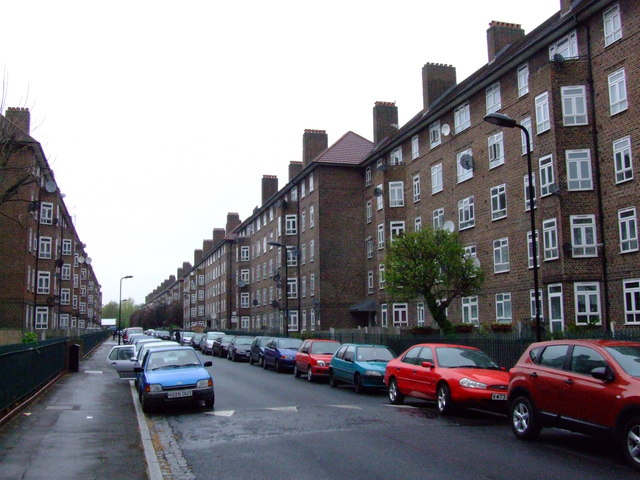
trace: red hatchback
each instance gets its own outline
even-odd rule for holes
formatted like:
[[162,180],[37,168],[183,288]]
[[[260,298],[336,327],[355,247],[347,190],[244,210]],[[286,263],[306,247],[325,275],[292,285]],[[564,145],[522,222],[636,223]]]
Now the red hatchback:
[[393,404],[401,404],[406,396],[410,396],[437,401],[438,412],[445,414],[450,412],[455,404],[463,404],[492,409],[506,408],[507,390],[509,375],[480,350],[469,346],[443,344],[419,344],[411,347],[397,358],[392,360],[387,364],[384,381],[388,388],[389,401]]
[[329,364],[333,354],[337,351],[341,344],[337,341],[329,340],[310,339],[305,341],[301,346],[295,357],[294,374],[297,379],[300,375],[305,374],[308,381],[312,382],[315,378],[328,376]]
[[508,396],[511,426],[516,437],[520,439],[534,439],[545,425],[588,434],[608,434],[621,445],[626,458],[635,468],[640,469],[640,342],[630,342],[610,340],[557,340],[531,344],[511,370]]

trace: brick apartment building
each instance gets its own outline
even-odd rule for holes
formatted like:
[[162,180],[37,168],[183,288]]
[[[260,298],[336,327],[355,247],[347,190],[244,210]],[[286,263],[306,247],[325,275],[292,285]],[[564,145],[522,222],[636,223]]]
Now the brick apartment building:
[[51,336],[61,330],[89,328],[100,325],[102,300],[100,287],[83,244],[79,238],[45,155],[40,144],[30,136],[30,113],[27,109],[9,108],[4,116],[0,116],[0,141],[2,166],[0,180],[0,232],[0,263],[4,273],[0,278],[0,327],[5,341],[19,341],[23,332],[36,332]]
[[[640,324],[640,256],[637,220],[639,190],[633,152],[638,150],[640,4],[632,0],[560,0],[560,11],[526,36],[519,25],[493,21],[487,31],[488,63],[458,84],[454,66],[428,63],[423,67],[423,109],[404,125],[398,126],[397,108],[394,103],[376,102],[373,117],[374,143],[349,132],[328,149],[324,131],[304,131],[302,163],[291,163],[289,182],[280,190],[275,177],[263,177],[262,206],[235,228],[226,228],[224,240],[214,244],[226,282],[212,289],[227,300],[204,315],[219,314],[219,328],[282,327],[283,252],[269,242],[287,245],[289,329],[293,331],[364,325],[404,328],[432,323],[423,302],[395,303],[385,295],[384,268],[386,250],[395,235],[426,227],[455,229],[468,255],[478,259],[487,276],[480,295],[460,299],[447,309],[453,323],[527,325],[538,310],[548,329],[555,331],[592,323],[620,327]],[[521,129],[499,127],[482,120],[487,114],[498,113],[507,115],[529,131],[531,142],[529,153]],[[540,296],[536,302],[533,285],[531,207],[535,214]],[[527,164],[532,159],[534,198],[529,198]],[[207,291],[212,277],[205,275],[203,288]]]

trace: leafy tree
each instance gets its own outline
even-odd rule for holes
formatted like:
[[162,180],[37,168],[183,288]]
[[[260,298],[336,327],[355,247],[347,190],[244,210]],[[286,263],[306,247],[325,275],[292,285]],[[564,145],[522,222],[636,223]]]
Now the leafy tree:
[[455,298],[478,294],[484,279],[483,272],[465,252],[456,234],[442,229],[434,230],[426,227],[418,232],[408,233],[394,238],[385,261],[385,278],[387,293],[393,300],[409,301],[422,297],[437,325],[446,333],[453,332],[453,327],[446,315],[446,309]]

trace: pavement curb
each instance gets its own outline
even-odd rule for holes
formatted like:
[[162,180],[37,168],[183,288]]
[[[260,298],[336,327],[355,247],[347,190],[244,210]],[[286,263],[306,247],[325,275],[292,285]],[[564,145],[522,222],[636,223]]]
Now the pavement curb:
[[139,402],[137,400],[137,393],[134,386],[134,381],[129,381],[132,398],[135,410],[144,452],[147,465],[147,471],[149,480],[162,480],[163,477],[157,457],[151,438],[150,432],[147,424],[145,416],[141,409]]

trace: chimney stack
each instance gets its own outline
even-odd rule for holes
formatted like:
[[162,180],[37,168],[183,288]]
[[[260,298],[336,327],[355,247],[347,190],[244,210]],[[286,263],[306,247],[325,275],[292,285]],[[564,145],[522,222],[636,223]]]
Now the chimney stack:
[[195,249],[194,252],[194,265],[195,265],[199,264],[202,258],[203,252],[203,250],[201,249]]
[[263,175],[262,180],[262,204],[265,205],[266,201],[278,192],[278,180],[277,176],[269,175]]
[[394,134],[398,128],[398,110],[394,102],[390,102],[376,101],[373,110],[373,118],[374,144],[377,144],[384,139]]
[[219,228],[214,228],[213,233],[213,244],[216,245],[222,241],[224,239],[225,235],[225,229]]
[[239,214],[234,212],[229,212],[231,213],[227,213],[226,232],[227,236],[229,234],[237,228],[241,223],[240,219]]
[[561,16],[562,16],[569,12],[572,8],[572,6],[573,0],[560,0],[560,10]]
[[294,177],[295,177],[302,171],[303,167],[303,162],[301,162],[291,161],[289,165],[289,177],[288,181],[291,182]]
[[5,113],[6,118],[15,126],[27,134],[30,134],[30,113],[28,108],[8,107]]
[[303,166],[306,167],[314,159],[328,148],[328,137],[325,130],[317,130],[305,129],[303,136]]
[[424,111],[428,111],[429,107],[443,94],[450,88],[456,85],[456,68],[450,65],[431,63],[426,63],[422,69],[423,95],[423,107]]
[[496,56],[503,48],[520,40],[525,35],[524,31],[519,24],[505,23],[507,22],[492,21],[487,30],[488,59],[490,64],[494,60]]
[[207,239],[203,241],[203,246],[202,251],[203,249],[203,254],[208,253],[213,247],[213,240],[209,239]]

